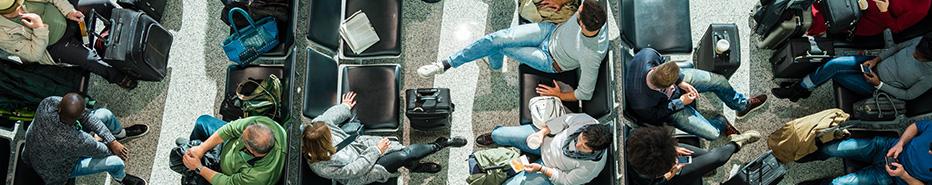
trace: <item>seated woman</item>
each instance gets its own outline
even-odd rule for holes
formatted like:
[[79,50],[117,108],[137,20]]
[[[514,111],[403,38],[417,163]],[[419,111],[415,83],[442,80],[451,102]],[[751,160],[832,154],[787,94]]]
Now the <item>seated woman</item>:
[[1,51],[17,56],[24,61],[50,65],[60,62],[76,65],[83,69],[99,75],[111,83],[115,83],[126,89],[133,89],[137,85],[137,81],[114,68],[108,66],[90,49],[85,47],[78,26],[84,22],[84,15],[73,7],[68,0],[32,0],[25,2],[21,0],[0,0],[0,46]]
[[309,124],[302,125],[303,131],[303,155],[307,160],[308,164],[313,172],[322,177],[335,180],[342,184],[351,185],[367,184],[375,182],[385,182],[390,178],[398,176],[397,170],[402,166],[414,173],[435,173],[440,171],[442,167],[438,164],[432,162],[422,163],[418,160],[449,146],[460,147],[466,145],[466,140],[461,138],[448,139],[441,137],[432,143],[403,146],[398,142],[375,136],[359,136],[343,149],[334,147],[344,140],[350,138],[350,134],[343,131],[337,124],[341,123],[350,118],[352,109],[355,104],[355,92],[350,92],[342,97],[342,104],[330,108],[320,116],[316,118]]
[[[860,0],[859,2],[862,15],[858,21],[854,31],[854,35],[859,36],[872,36],[882,34],[885,29],[890,28],[893,33],[897,33],[902,31],[915,25],[927,16],[932,0]],[[807,33],[809,35],[818,36],[823,34],[827,31],[828,27],[824,24],[826,20],[824,12],[817,4],[813,4],[812,9],[813,23]]]

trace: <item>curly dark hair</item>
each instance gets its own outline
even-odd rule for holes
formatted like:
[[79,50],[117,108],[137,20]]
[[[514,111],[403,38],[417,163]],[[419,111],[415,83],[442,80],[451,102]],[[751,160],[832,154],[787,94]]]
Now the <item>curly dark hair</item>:
[[599,31],[606,22],[607,18],[606,12],[604,6],[601,5],[598,0],[584,0],[582,9],[579,13],[578,17],[582,23],[588,31]]
[[586,126],[586,129],[582,133],[588,141],[584,144],[594,150],[603,150],[609,148],[612,143],[613,134],[612,133],[612,129],[609,125],[603,124],[595,124]]
[[675,148],[676,144],[672,128],[665,126],[661,127],[651,126],[637,128],[633,130],[625,145],[626,149],[627,166],[629,166],[636,172],[642,176],[649,177],[657,177],[661,176],[670,170],[675,164],[676,152]]

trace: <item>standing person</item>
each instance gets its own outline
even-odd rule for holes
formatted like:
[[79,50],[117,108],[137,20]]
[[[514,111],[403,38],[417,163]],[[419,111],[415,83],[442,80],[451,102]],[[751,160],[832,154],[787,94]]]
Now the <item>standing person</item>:
[[[503,67],[504,55],[509,57],[542,72],[553,73],[580,69],[580,80],[578,88],[573,91],[563,92],[556,83],[553,87],[541,85],[536,89],[540,96],[555,96],[565,101],[587,100],[591,98],[598,76],[600,65],[607,52],[609,44],[606,22],[606,15],[605,8],[596,0],[585,0],[574,15],[565,22],[559,25],[547,22],[520,25],[484,36],[465,48],[443,60],[418,68],[418,74],[422,77],[427,77],[442,73],[450,68],[455,68],[472,61],[480,59],[485,60],[493,71],[500,71]],[[566,3],[547,3],[551,6],[561,5]],[[546,0],[550,2],[563,0]]]
[[744,94],[735,91],[726,78],[721,75],[697,69],[681,69],[673,62],[664,62],[657,50],[646,48],[638,52],[632,61],[628,62],[625,67],[624,86],[626,90],[625,95],[628,108],[640,122],[657,125],[664,123],[668,123],[680,130],[710,140],[714,140],[720,137],[739,133],[724,116],[718,115],[711,119],[707,119],[700,114],[693,103],[700,97],[699,93],[706,92],[712,92],[731,109],[736,111],[736,116],[741,119],[750,112],[759,108],[767,101],[767,95],[758,95],[748,99]]
[[[36,117],[26,131],[25,150],[24,159],[42,178],[46,184],[63,184],[70,178],[106,172],[115,180],[125,185],[145,185],[146,181],[138,177],[126,173],[124,160],[128,160],[129,152],[119,140],[139,137],[145,135],[148,131],[148,126],[138,124],[123,129],[120,124],[110,111],[105,109],[89,110],[85,109],[85,102],[83,97],[75,93],[69,93],[61,97],[48,97],[41,102],[36,112]],[[99,137],[101,141],[96,140],[92,133]]]
[[[214,185],[269,185],[276,184],[281,176],[285,161],[285,153],[287,149],[286,138],[286,133],[279,123],[265,116],[255,116],[239,119],[228,123],[208,115],[202,115],[197,119],[195,127],[189,139],[204,141],[200,145],[189,148],[182,158],[185,167],[189,170],[193,171]],[[219,158],[220,169],[210,169],[203,165],[202,160],[206,152],[216,147],[221,147]]]

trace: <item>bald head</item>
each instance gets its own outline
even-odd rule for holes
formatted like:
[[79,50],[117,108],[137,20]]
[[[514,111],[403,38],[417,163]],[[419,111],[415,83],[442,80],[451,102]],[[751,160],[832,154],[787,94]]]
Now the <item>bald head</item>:
[[85,109],[85,105],[84,98],[80,95],[76,93],[68,93],[63,96],[59,104],[59,117],[61,121],[67,124],[73,124],[83,113]]
[[253,150],[255,157],[260,157],[270,152],[274,145],[275,141],[272,130],[266,125],[257,123],[246,127],[244,131],[242,136],[244,141],[249,148]]

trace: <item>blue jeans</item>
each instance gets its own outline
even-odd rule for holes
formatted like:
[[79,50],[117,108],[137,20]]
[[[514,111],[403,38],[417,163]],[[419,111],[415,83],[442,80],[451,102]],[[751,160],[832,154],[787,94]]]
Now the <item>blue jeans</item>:
[[860,64],[875,57],[865,56],[845,56],[843,57],[838,57],[831,60],[804,78],[801,84],[803,87],[811,91],[820,85],[825,83],[830,80],[833,80],[840,85],[858,94],[865,95],[871,95],[876,89],[866,81],[860,68]]
[[202,115],[196,119],[195,126],[189,137],[190,140],[198,140],[205,141],[214,133],[227,123],[224,121],[209,115]]
[[115,116],[109,109],[102,108],[91,111],[90,116],[94,119],[100,120],[110,131],[114,136],[122,134],[123,130],[124,130],[121,124]]
[[[505,181],[503,184],[508,185],[548,185],[552,184],[548,177],[541,173],[536,172],[534,173],[527,173],[526,171],[522,171]],[[539,164],[544,165],[543,160],[539,159],[533,162]]]
[[488,56],[490,68],[495,69],[502,69],[505,55],[517,61],[542,72],[555,73],[553,65],[553,61],[549,53],[549,44],[550,36],[556,25],[552,23],[535,23],[520,25],[502,30],[486,35],[463,49],[452,55],[447,59],[450,65],[455,68],[467,63]]
[[[724,76],[701,70],[695,69],[685,68],[680,70],[684,76],[682,81],[688,83],[701,93],[708,92],[712,92],[728,107],[736,111],[743,111],[748,108],[748,99],[744,94],[736,92],[729,82]],[[710,140],[714,140],[722,136],[720,133],[725,129],[725,123],[717,120],[708,120],[697,111],[692,104],[679,111],[678,111],[671,116],[673,126],[688,133]]]
[[[499,127],[494,128],[491,135],[494,143],[500,146],[508,146],[515,147],[525,153],[540,155],[541,149],[530,149],[526,141],[527,137],[538,130],[531,124],[517,126]],[[507,180],[504,184],[510,185],[529,184],[540,184],[542,185],[551,184],[548,177],[540,173],[527,173],[522,171],[515,176]],[[542,160],[539,159],[533,163],[544,164]]]
[[126,174],[124,170],[125,166],[124,161],[120,158],[114,155],[98,158],[82,158],[78,160],[72,171],[71,177],[76,177],[81,176],[90,175],[102,172],[106,172],[110,174],[114,180],[122,181]]
[[896,144],[898,138],[888,137],[875,137],[871,139],[855,138],[832,142],[820,148],[818,152],[829,157],[837,157],[852,160],[871,163],[871,165],[849,174],[833,179],[831,184],[838,185],[871,185],[875,184],[880,185],[895,184],[895,179],[887,174],[885,167],[885,156],[889,149]]

